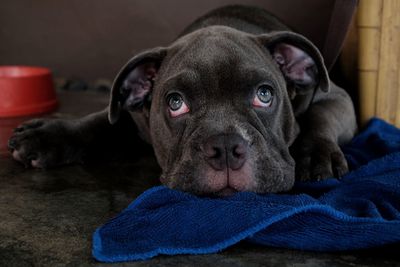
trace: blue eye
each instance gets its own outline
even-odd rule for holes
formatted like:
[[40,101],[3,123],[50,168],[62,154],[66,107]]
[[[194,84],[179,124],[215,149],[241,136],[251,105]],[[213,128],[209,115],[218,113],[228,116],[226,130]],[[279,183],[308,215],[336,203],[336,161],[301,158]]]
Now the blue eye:
[[270,107],[272,104],[274,95],[273,94],[273,88],[269,85],[264,85],[266,84],[259,86],[253,99],[253,103],[252,101],[253,106],[257,107],[266,108]]
[[257,92],[257,96],[260,101],[265,104],[267,104],[271,103],[273,98],[272,89],[270,86],[266,85],[262,85],[258,88]]
[[169,107],[169,113],[172,118],[177,117],[185,114],[189,112],[190,110],[188,106],[183,99],[182,95],[181,95],[178,93],[172,93],[167,96],[166,101]]
[[168,96],[167,102],[169,106],[169,107],[172,111],[176,111],[180,109],[182,106],[184,102],[183,101],[182,96],[177,93],[173,93]]

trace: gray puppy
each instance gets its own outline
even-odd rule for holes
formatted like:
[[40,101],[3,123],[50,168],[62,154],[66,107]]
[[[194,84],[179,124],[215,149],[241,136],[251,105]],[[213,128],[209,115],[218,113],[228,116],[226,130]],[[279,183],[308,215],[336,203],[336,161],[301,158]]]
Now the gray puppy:
[[162,171],[161,182],[169,187],[198,194],[228,195],[238,191],[251,191],[259,193],[287,191],[293,186],[296,177],[302,180],[326,178],[332,176],[339,177],[348,171],[347,164],[339,145],[349,141],[357,130],[353,105],[347,93],[330,81],[321,54],[311,42],[302,36],[293,32],[280,21],[262,9],[242,6],[228,6],[213,11],[195,21],[169,47],[159,47],[142,52],[131,59],[118,74],[113,85],[108,109],[77,120],[36,120],[28,122],[17,128],[8,143],[14,158],[34,167],[45,168],[68,163],[84,161],[107,147],[119,147],[118,140],[124,140],[123,144],[130,142],[138,153],[141,148],[141,140],[152,145]]

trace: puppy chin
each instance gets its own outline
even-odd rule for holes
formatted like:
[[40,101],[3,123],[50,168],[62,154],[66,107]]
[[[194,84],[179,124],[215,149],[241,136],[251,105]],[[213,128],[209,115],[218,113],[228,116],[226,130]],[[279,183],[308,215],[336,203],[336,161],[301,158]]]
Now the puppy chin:
[[213,194],[216,196],[219,197],[228,197],[233,195],[239,192],[239,191],[236,190],[230,187],[227,187]]

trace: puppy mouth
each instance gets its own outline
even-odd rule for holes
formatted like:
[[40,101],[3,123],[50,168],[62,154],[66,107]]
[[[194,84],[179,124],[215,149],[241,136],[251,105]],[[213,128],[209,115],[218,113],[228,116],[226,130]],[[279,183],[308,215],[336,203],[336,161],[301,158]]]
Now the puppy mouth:
[[235,193],[243,191],[253,191],[257,186],[253,173],[253,169],[250,163],[246,161],[241,168],[237,170],[233,170],[229,168],[219,171],[212,168],[208,168],[203,174],[203,178],[201,182],[206,190],[210,193],[216,196],[229,196]]
[[229,186],[226,187],[214,193],[215,196],[220,197],[226,197],[234,195],[234,194],[239,192],[239,191]]

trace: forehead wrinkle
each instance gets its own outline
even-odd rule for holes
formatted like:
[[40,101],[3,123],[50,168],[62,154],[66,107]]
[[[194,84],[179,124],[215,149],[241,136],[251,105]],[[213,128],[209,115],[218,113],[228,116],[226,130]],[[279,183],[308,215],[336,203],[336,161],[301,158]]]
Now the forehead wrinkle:
[[266,68],[265,67],[261,67],[249,66],[250,65],[242,66],[244,65],[237,67],[241,70],[240,74],[244,76],[239,78],[247,80],[251,83],[258,82],[263,82],[268,81],[272,83],[274,85],[276,84],[276,80],[272,72]]
[[161,86],[168,89],[171,87],[176,87],[177,84],[179,87],[184,86],[192,86],[198,82],[199,78],[197,72],[192,70],[188,68],[186,68],[173,75],[168,77],[162,82]]
[[228,65],[232,66],[232,64],[236,63],[238,58],[242,58],[246,57],[245,49],[240,43],[230,40],[227,43],[227,39],[213,38],[210,40],[203,40],[202,45],[197,54],[199,61],[211,68],[219,69],[222,66]]
[[228,62],[233,63],[238,58],[247,58],[249,51],[248,47],[254,45],[249,38],[240,35],[221,33],[216,33],[212,34],[200,34],[194,38],[179,51],[175,54],[180,58],[182,64],[196,68],[203,66],[214,69],[218,64],[215,63]]

